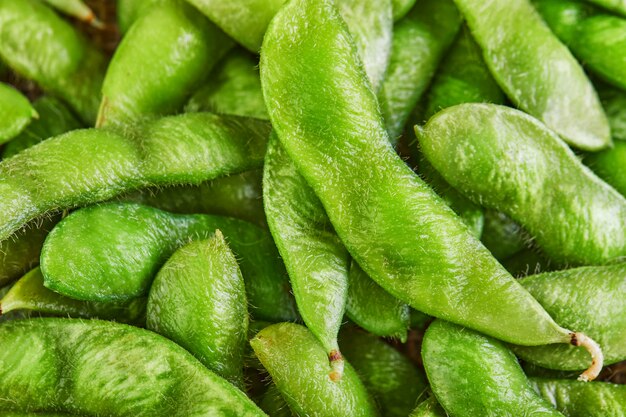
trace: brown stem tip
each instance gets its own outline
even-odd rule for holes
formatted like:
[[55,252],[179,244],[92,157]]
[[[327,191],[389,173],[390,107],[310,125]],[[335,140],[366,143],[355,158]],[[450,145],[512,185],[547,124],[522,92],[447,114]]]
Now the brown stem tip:
[[599,345],[592,339],[582,333],[576,332],[577,333],[572,332],[570,335],[570,343],[575,346],[579,346],[585,348],[591,356],[592,362],[590,367],[579,376],[578,380],[586,382],[594,380],[598,376],[602,369],[604,360],[602,351]]
[[329,374],[329,378],[334,382],[341,380],[344,370],[344,361],[343,357],[339,351],[332,349],[328,355],[331,368],[331,372]]

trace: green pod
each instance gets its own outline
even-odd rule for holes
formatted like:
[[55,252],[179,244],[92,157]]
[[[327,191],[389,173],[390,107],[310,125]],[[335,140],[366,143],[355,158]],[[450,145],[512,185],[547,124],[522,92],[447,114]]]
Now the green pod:
[[501,261],[502,265],[515,277],[517,278],[558,269],[559,265],[553,265],[553,262],[545,257],[537,248],[526,248],[502,260]]
[[432,396],[426,400],[421,402],[412,412],[408,417],[448,417],[448,415],[445,411],[437,401],[436,397]]
[[461,323],[504,340],[531,345],[551,343],[570,343],[572,339],[570,332],[558,326],[521,285],[514,280],[469,231],[463,223],[403,161],[391,146],[378,109],[378,103],[359,61],[356,50],[333,4],[323,0],[292,0],[276,15],[266,34],[261,59],[261,80],[271,121],[281,143],[322,203],[338,235],[356,261],[372,279],[393,295],[424,313]]
[[360,377],[368,391],[375,399],[382,415],[392,417],[406,417],[415,407],[420,397],[426,390],[428,385],[425,377],[408,358],[403,355],[394,348],[377,337],[354,328],[345,328],[340,335],[340,345],[342,352]]
[[107,70],[102,89],[103,96],[98,115],[96,126],[100,127],[111,126],[124,129],[140,119],[174,113],[181,108],[194,89],[198,87],[214,66],[232,45],[231,41],[216,27],[189,5],[177,2],[165,2],[157,4],[146,14],[141,16],[133,25],[120,44]]
[[576,35],[571,42],[570,46],[575,55],[583,62],[588,69],[601,77],[606,81],[622,89],[626,89],[626,18],[607,15],[596,15],[582,21],[577,27]]
[[162,267],[153,282],[149,293],[146,316],[146,327],[174,341],[194,355],[208,368],[238,387],[243,388],[243,360],[244,348],[247,343],[248,315],[244,283],[237,261],[220,230],[216,230],[214,236],[208,240],[195,241],[178,249]]
[[46,287],[67,296],[88,301],[102,301],[125,300],[146,294],[159,268],[176,249],[189,241],[209,238],[219,228],[226,237],[239,259],[252,314],[256,318],[276,321],[298,319],[286,273],[268,232],[245,221],[225,217],[206,215],[177,215],[149,207],[133,204],[105,204],[75,211],[55,227],[46,240],[41,257],[41,265]]
[[611,132],[614,139],[626,140],[626,92],[603,85],[597,85],[598,92],[609,121],[611,128]]
[[[471,199],[486,207],[501,211],[524,227],[548,256],[558,263],[581,264],[603,264],[626,255],[626,199],[590,172],[558,137],[537,120],[519,111],[508,107],[485,104],[463,104],[444,110],[433,117],[423,129],[416,130],[422,151],[427,158],[452,186]],[[546,223],[546,219],[560,220]]]
[[304,327],[293,323],[281,323],[269,326],[258,333],[250,342],[251,346],[289,406],[296,415],[312,415],[322,417],[326,416],[333,417],[340,416],[347,417],[354,416],[365,417],[378,415],[375,405],[354,369],[346,361],[343,377],[339,380],[332,380],[329,375],[329,365],[326,351],[313,334]]
[[622,15],[622,16],[626,16],[626,0],[586,0],[587,2],[595,4],[608,10],[610,10]]
[[438,319],[431,324],[424,336],[422,348],[423,363],[433,392],[444,409],[453,417],[500,416],[563,416],[549,404],[536,394],[514,355],[501,342],[470,330]]
[[[585,267],[545,273],[524,278],[521,283],[561,325],[579,329],[599,343],[602,348],[605,364],[612,364],[626,360],[626,306],[623,301],[626,296],[626,263],[606,266]],[[527,361],[546,368],[561,370],[583,370],[588,362],[588,356],[584,350],[571,346],[549,345],[533,347],[514,347],[515,353]]]
[[[570,144],[584,150],[597,150],[607,147],[611,142],[609,126],[594,88],[581,67],[568,50],[550,30],[528,0],[455,0],[477,42],[482,48],[484,60],[498,83],[515,105],[542,121]],[[546,71],[546,62],[551,70]]]
[[616,141],[612,148],[595,153],[589,153],[585,155],[583,160],[586,165],[599,177],[614,188],[625,197],[626,195],[626,141]]
[[536,391],[556,408],[568,417],[626,417],[626,386],[612,383],[596,382],[589,384],[580,381],[531,378],[530,381]]
[[335,378],[340,378],[342,362],[337,343],[337,334],[342,323],[348,290],[349,255],[333,229],[321,203],[284,151],[276,137],[271,134],[265,161],[263,185],[265,211],[271,233],[287,268],[298,308],[303,320],[312,333],[316,336],[326,351],[333,365]]
[[259,402],[259,407],[271,417],[293,417],[294,415],[275,384],[272,383],[262,396]]
[[387,73],[378,97],[389,135],[394,142],[401,133],[409,116],[428,86],[445,52],[452,43],[461,25],[461,17],[452,0],[419,0],[408,15],[395,25],[394,30],[391,56]]
[[4,286],[17,279],[39,264],[40,253],[45,239],[52,228],[59,220],[58,216],[48,217],[30,223],[15,233],[10,237],[0,242],[0,287]]
[[566,45],[570,45],[577,35],[577,30],[578,26],[582,21],[596,12],[594,7],[580,0],[531,0],[533,5],[545,22],[559,39],[561,39]]
[[102,29],[104,26],[102,22],[97,18],[92,10],[81,0],[46,0],[44,1],[61,12],[87,23],[97,28]]
[[134,189],[175,184],[195,184],[222,176],[258,168],[262,165],[270,125],[262,121],[202,113],[196,113],[164,118],[145,126],[140,137],[124,137],[102,129],[77,130],[45,141],[0,163],[0,193],[7,198],[0,199],[0,240],[5,239],[29,221],[51,212],[106,200]]
[[356,262],[352,261],[348,277],[348,287],[346,307],[346,315],[355,323],[369,332],[379,336],[397,338],[403,342],[407,340],[407,331],[410,325],[410,310],[407,304],[390,294],[367,275]]
[[266,225],[265,214],[263,210],[262,191],[262,170],[252,170],[237,174],[219,178],[196,185],[176,185],[168,187],[153,187],[119,197],[121,201],[139,203],[175,213],[186,214],[202,213],[219,215],[238,218],[262,226]]
[[185,111],[189,112],[204,111],[226,114],[254,117],[267,120],[268,116],[263,98],[258,70],[258,59],[251,54],[240,49],[234,49],[224,58],[214,70],[209,81],[192,96],[185,106]]
[[119,32],[123,35],[126,34],[134,22],[144,15],[148,13],[153,7],[159,3],[170,1],[176,1],[174,0],[117,0],[116,5],[116,15]]
[[147,417],[168,416],[192,417],[209,416],[265,416],[251,400],[225,380],[207,369],[183,348],[155,333],[126,325],[95,320],[49,319],[31,319],[3,323],[0,327],[0,363],[4,364],[0,372],[0,410],[15,410],[31,412],[57,412],[118,417],[129,416]]
[[28,412],[8,411],[10,412],[2,412],[2,417],[80,417],[79,415],[73,414],[60,413],[52,412],[47,412],[43,413],[35,412],[30,413]]
[[92,45],[87,42],[72,25],[62,19],[38,0],[1,0],[0,5],[0,58],[16,72],[40,85],[43,90],[66,101],[85,123],[91,124],[95,121],[106,64],[104,56]]
[[528,238],[522,228],[515,222],[506,215],[500,212],[492,210],[486,210],[484,218],[485,219],[481,237],[481,241],[485,246],[494,256],[497,260],[504,260],[525,249]]
[[17,136],[31,123],[32,119],[40,117],[33,107],[27,98],[23,96],[20,92],[11,86],[4,83],[0,83],[0,144],[5,143]]
[[417,0],[392,0],[393,18],[396,22],[404,17],[410,10],[413,6]]
[[33,102],[33,107],[40,117],[31,123],[22,133],[6,144],[2,152],[2,158],[6,159],[46,139],[83,127],[82,123],[78,120],[66,105],[56,98],[49,96],[44,96]]
[[50,315],[78,318],[97,318],[107,320],[112,320],[141,326],[145,320],[146,297],[125,302],[109,303],[82,301],[63,296],[44,287],[44,280],[39,268],[35,268],[18,280],[0,300],[0,312],[4,313],[23,310]]

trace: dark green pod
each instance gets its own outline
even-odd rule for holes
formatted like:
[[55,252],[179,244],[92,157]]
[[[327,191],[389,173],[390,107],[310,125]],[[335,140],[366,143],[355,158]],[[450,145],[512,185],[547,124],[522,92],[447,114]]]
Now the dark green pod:
[[611,127],[611,132],[614,139],[626,140],[626,92],[597,83],[596,86]]
[[616,141],[612,148],[595,153],[589,153],[585,155],[583,160],[588,167],[599,177],[614,188],[624,196],[626,196],[626,141]]
[[296,415],[314,415],[320,417],[348,417],[352,416],[365,417],[378,415],[375,405],[353,368],[346,362],[343,377],[339,380],[333,381],[329,375],[330,368],[326,351],[313,334],[302,326],[290,323],[281,323],[267,327],[258,333],[250,342],[257,356],[272,378],[282,395]]
[[515,277],[517,278],[554,270],[559,269],[559,265],[555,265],[552,261],[548,259],[536,248],[526,248],[516,253],[501,261],[503,266]]
[[382,415],[387,416],[406,417],[415,407],[419,399],[424,393],[428,385],[424,374],[416,368],[411,361],[394,348],[377,337],[355,328],[344,328],[340,334],[340,342],[341,351],[360,377],[369,392],[377,402]]
[[[586,267],[550,272],[524,278],[520,282],[561,325],[579,329],[597,342],[602,348],[605,364],[611,364],[626,360],[626,305],[623,301],[626,297],[626,263],[606,266]],[[515,347],[514,352],[525,360],[547,368],[563,370],[578,370],[586,368],[589,357],[583,349],[562,345],[548,345],[535,347]]]
[[[550,30],[528,0],[455,0],[482,51],[486,63],[497,82],[514,104],[540,120],[570,144],[584,150],[598,150],[611,144],[609,125],[594,88],[581,67],[568,50]],[[550,71],[545,69],[548,62]]]
[[[557,136],[537,120],[520,111],[507,107],[488,104],[463,104],[446,109],[430,119],[424,129],[416,132],[424,155],[452,186],[471,199],[486,207],[501,211],[523,226],[547,255],[557,263],[582,264],[602,264],[626,256],[626,199],[593,174]],[[549,222],[545,219],[559,219]]]
[[0,410],[28,412],[61,412],[76,414],[120,417],[133,416],[142,417],[173,416],[188,417],[213,416],[265,416],[263,412],[240,391],[223,379],[207,369],[183,348],[155,333],[126,325],[94,320],[48,319],[8,321],[0,326],[0,363],[4,364],[0,372]]
[[95,121],[106,64],[103,54],[85,40],[72,25],[59,17],[50,9],[37,0],[1,0],[0,5],[0,58],[16,72],[40,85],[44,91],[61,98],[68,103],[84,122],[91,125]]
[[293,417],[294,415],[285,401],[276,385],[272,383],[262,397],[259,403],[259,407],[271,417]]
[[83,318],[96,318],[116,321],[138,325],[143,325],[145,319],[146,297],[135,299],[128,302],[113,302],[107,303],[76,300],[56,293],[44,287],[44,280],[39,268],[35,268],[15,283],[0,301],[0,311],[3,315],[8,312],[24,310],[32,312],[64,317]]
[[406,15],[413,6],[417,0],[392,0],[392,5],[393,15],[394,21],[398,21]]
[[568,417],[626,417],[626,385],[598,382],[591,383],[569,380],[555,380],[535,378],[531,378],[530,381],[536,391],[556,408]]
[[163,266],[153,281],[148,299],[146,318],[146,327],[172,340],[189,351],[208,368],[240,388],[243,388],[243,360],[244,348],[247,343],[248,315],[244,283],[237,261],[220,230],[216,230],[214,236],[208,240],[195,241],[177,250]]
[[482,243],[489,249],[496,259],[503,260],[510,257],[526,248],[526,241],[528,241],[528,237],[520,226],[506,215],[500,212],[492,210],[486,210],[484,218],[485,219],[481,237]]
[[626,0],[586,0],[587,2],[596,4],[597,5],[620,14],[623,16],[626,16]]
[[18,90],[4,83],[0,83],[0,144],[4,144],[18,135],[31,123],[32,119],[37,118],[38,114],[27,98],[22,95]]
[[512,352],[501,342],[470,330],[441,320],[436,320],[429,327],[424,336],[422,351],[423,363],[433,392],[444,409],[454,417],[499,416],[563,416],[536,394]]
[[71,214],[54,229],[46,240],[42,253],[41,265],[46,287],[73,298],[97,301],[122,300],[146,294],[159,268],[176,249],[191,240],[205,239],[213,235],[216,229],[221,230],[239,259],[252,315],[260,319],[275,320],[293,320],[298,317],[286,273],[268,232],[247,222],[230,218],[207,215],[176,215],[145,206],[130,204],[107,204],[81,209]]
[[575,39],[578,26],[583,20],[592,15],[598,11],[593,6],[581,0],[531,0],[533,5],[546,23],[558,38],[568,45]]

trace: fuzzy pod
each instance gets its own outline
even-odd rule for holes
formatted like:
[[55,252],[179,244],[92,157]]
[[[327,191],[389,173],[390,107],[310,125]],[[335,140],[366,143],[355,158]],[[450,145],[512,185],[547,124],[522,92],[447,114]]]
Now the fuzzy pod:
[[103,23],[96,17],[92,9],[87,6],[82,0],[43,0],[47,3],[61,12],[91,25],[102,30],[104,27]]
[[4,83],[0,83],[0,145],[9,141],[17,136],[35,119],[39,117],[38,113],[26,97],[22,95],[19,91],[9,85]]

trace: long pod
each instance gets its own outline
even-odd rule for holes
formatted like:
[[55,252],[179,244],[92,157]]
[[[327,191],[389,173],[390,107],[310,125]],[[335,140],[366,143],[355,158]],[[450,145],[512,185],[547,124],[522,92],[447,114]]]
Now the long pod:
[[250,342],[255,353],[269,373],[290,408],[298,415],[314,415],[320,417],[352,417],[366,417],[378,415],[375,405],[353,368],[346,361],[343,377],[335,381],[328,376],[328,360],[326,351],[311,332],[301,325],[290,323],[281,323],[269,326],[259,332]]
[[569,51],[548,28],[528,0],[455,0],[477,42],[481,46],[485,61],[500,86],[515,104],[543,122],[570,144],[584,150],[597,150],[607,147],[611,141],[609,126],[594,88],[581,67]]
[[563,416],[550,405],[536,394],[512,352],[501,342],[470,330],[438,319],[431,324],[424,336],[422,354],[425,369],[433,392],[444,409],[453,417],[499,416],[503,417],[514,416]]
[[[360,266],[385,289],[418,310],[468,326],[505,340],[527,345],[588,341],[557,325],[536,301],[514,280],[469,231],[462,222],[402,160],[391,147],[374,94],[359,63],[356,49],[333,4],[324,0],[293,0],[275,16],[265,37],[261,62],[261,79],[272,124],[283,146],[322,203],[338,235]],[[597,351],[593,369],[584,376],[593,378],[602,364]]]
[[186,417],[215,416],[265,416],[246,395],[209,370],[181,347],[157,334],[131,326],[95,320],[48,319],[9,321],[0,325],[0,363],[4,364],[0,372],[0,410],[59,412],[90,415],[155,417],[164,415]]
[[593,174],[557,136],[537,120],[520,111],[508,107],[485,104],[463,104],[446,109],[430,119],[425,128],[416,130],[423,154],[454,188],[481,205],[501,211],[522,225],[534,238],[549,257],[560,263],[583,264],[603,264],[626,255],[626,199]]
[[164,118],[146,127],[140,137],[130,138],[99,129],[77,130],[45,141],[24,151],[0,164],[0,193],[4,196],[0,201],[0,240],[5,239],[29,221],[50,212],[106,200],[131,190],[157,185],[196,184],[221,176],[257,168],[262,164],[269,132],[268,124],[262,121],[202,113],[197,113]]
[[14,138],[28,126],[34,118],[38,118],[38,114],[27,98],[14,88],[4,83],[0,83],[0,145]]
[[47,238],[42,251],[41,265],[46,287],[73,298],[94,301],[127,300],[147,293],[153,279],[159,268],[176,249],[191,240],[211,238],[216,229],[220,229],[227,238],[231,247],[240,260],[240,267],[245,280],[252,315],[258,318],[277,321],[298,319],[286,274],[275,247],[268,232],[243,220],[209,215],[177,215],[149,207],[133,204],[107,204],[78,210],[59,223]]

